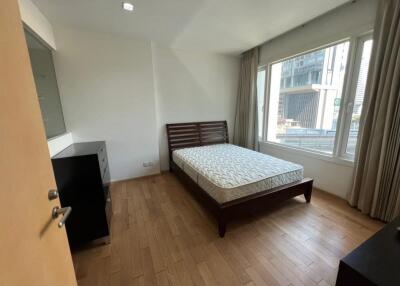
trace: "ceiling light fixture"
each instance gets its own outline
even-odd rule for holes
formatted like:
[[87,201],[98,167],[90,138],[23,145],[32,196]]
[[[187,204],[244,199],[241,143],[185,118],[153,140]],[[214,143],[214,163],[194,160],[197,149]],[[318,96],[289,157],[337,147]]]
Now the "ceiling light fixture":
[[123,2],[122,5],[123,9],[127,11],[131,11],[130,12],[134,11],[134,5],[128,2]]

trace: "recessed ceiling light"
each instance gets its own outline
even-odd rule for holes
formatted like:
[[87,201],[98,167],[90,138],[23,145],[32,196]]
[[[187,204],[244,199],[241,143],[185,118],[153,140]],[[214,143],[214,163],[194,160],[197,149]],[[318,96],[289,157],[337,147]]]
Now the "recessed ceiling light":
[[128,2],[123,2],[123,6],[122,4],[124,10],[132,12],[130,11],[134,11],[134,5]]

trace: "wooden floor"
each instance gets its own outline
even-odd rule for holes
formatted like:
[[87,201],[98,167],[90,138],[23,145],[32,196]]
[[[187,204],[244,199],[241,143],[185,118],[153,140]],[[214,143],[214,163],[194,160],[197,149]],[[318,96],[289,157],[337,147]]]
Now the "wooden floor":
[[113,210],[111,243],[74,253],[73,257],[78,281],[80,285],[227,285],[334,285],[339,259],[345,255],[378,230],[383,224],[370,219],[351,208],[342,200],[322,192],[314,191],[311,204],[305,204],[304,197],[299,197],[253,217],[230,224],[225,238],[219,238],[213,218],[197,204],[172,174],[167,173],[157,176],[117,183],[111,187],[113,206]]

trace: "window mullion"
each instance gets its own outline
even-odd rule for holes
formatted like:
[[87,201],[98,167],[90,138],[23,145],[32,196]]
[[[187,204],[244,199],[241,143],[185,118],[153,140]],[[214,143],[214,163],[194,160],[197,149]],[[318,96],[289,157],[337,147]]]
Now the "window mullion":
[[269,66],[266,66],[266,73],[265,93],[264,116],[263,138],[263,141],[267,141],[267,139],[268,133],[267,135],[268,129],[269,115],[270,95],[269,97],[270,91],[271,71],[271,65],[267,65]]
[[355,105],[358,85],[358,81],[360,74],[363,54],[364,44],[367,40],[371,39],[371,34],[366,34],[368,35],[356,39],[354,55],[354,63],[353,67],[351,71],[351,79],[350,77],[348,100],[346,106],[345,112],[346,118],[344,122],[343,135],[341,142],[342,142],[342,147],[340,150],[340,156],[344,158],[352,158],[353,156],[349,153],[347,153],[347,149],[349,144],[351,124],[353,115],[353,110]]
[[265,72],[265,76],[264,95],[264,109],[262,123],[263,121],[262,137],[262,141],[266,141],[266,125],[268,113],[268,108],[267,108],[269,104],[268,101],[268,86],[269,82],[268,78],[269,72],[268,66],[264,68]]
[[340,107],[336,134],[335,139],[335,143],[334,147],[333,156],[337,157],[341,157],[344,155],[347,143],[348,128],[349,126],[348,121],[352,118],[348,116],[348,111],[352,96],[352,86],[354,74],[354,69],[356,65],[355,61],[357,56],[357,40],[354,36],[350,40],[349,58],[348,59],[347,68],[345,74],[345,79],[342,99]]

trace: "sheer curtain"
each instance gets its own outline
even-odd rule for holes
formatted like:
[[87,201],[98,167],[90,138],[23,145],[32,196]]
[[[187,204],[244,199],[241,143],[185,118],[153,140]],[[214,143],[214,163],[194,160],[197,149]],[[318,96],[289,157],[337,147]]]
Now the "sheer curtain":
[[356,156],[355,176],[352,190],[349,194],[348,199],[350,204],[359,208],[363,212],[388,222],[400,214],[400,0],[381,0],[377,14],[374,32],[374,47],[371,59],[371,64],[368,76],[368,83],[366,91],[366,101],[364,105],[364,112],[362,118],[363,126],[360,133],[360,143]]
[[233,143],[240,146],[255,150],[258,150],[258,131],[257,108],[257,88],[256,84],[258,67],[259,53],[259,48],[257,47],[242,54],[240,68],[238,93],[236,107],[235,124],[234,126]]

